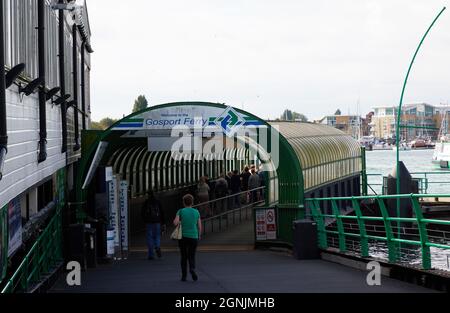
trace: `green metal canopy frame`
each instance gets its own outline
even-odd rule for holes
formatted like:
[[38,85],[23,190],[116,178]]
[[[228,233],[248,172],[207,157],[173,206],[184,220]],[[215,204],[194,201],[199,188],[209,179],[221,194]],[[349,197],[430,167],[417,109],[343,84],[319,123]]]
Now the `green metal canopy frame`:
[[[298,208],[298,217],[301,217],[304,212],[301,210],[304,206],[303,173],[299,159],[292,147],[284,136],[275,128],[265,121],[254,115],[240,109],[234,108],[235,111],[248,116],[258,121],[272,132],[277,132],[279,136],[279,165],[277,169],[277,173],[280,189],[278,201],[280,205],[287,205],[293,208]],[[209,107],[227,109],[227,105],[202,102],[184,102],[180,103],[172,103],[154,106],[128,116],[117,122],[107,130],[103,131],[89,132],[93,137],[88,140],[84,146],[76,181],[76,198],[77,218],[81,223],[85,220],[86,214],[82,208],[87,196],[86,192],[83,188],[83,182],[86,177],[90,163],[93,159],[97,148],[101,142],[108,142],[115,146],[121,141],[130,139],[126,139],[119,137],[124,133],[119,130],[113,130],[122,123],[129,121],[138,116],[151,111],[175,107],[192,106]],[[272,151],[265,151],[269,153]]]
[[[415,61],[418,54],[425,40],[433,27],[437,21],[446,9],[445,6],[436,17],[431,24],[420,42],[416,50],[408,69],[403,86],[401,95],[400,102],[397,114],[398,114],[397,120],[396,135],[396,144],[397,148],[396,155],[396,166],[397,174],[396,187],[396,191],[398,195],[401,193],[401,184],[399,172],[400,172],[400,128],[402,128],[401,122],[402,114],[402,110],[403,102],[407,84]],[[400,198],[397,198],[397,217],[400,217]],[[398,235],[400,238],[400,221],[397,224],[399,234]]]

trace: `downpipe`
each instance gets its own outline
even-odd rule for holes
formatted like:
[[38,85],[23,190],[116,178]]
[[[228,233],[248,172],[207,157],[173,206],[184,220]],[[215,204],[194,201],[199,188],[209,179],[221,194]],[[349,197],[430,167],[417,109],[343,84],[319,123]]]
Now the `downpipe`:
[[[60,77],[61,96],[66,95],[65,65],[65,19],[64,10],[59,10],[59,35],[58,33],[59,39],[59,59]],[[66,102],[61,103],[61,111],[62,133],[62,148],[61,152],[66,154],[67,150],[67,117]],[[64,0],[59,0],[59,4],[64,4]]]
[[4,47],[4,22],[3,18],[4,10],[4,6],[3,1],[0,1],[0,182],[3,177],[3,173],[4,165],[7,153],[8,138],[7,133],[7,123],[6,100],[5,64]]
[[46,102],[47,102],[45,90],[46,82],[45,38],[45,0],[38,0],[38,49],[39,71],[39,76],[44,82],[42,86],[39,91],[39,114],[40,132],[38,162],[41,163],[47,160],[47,138],[46,115]]

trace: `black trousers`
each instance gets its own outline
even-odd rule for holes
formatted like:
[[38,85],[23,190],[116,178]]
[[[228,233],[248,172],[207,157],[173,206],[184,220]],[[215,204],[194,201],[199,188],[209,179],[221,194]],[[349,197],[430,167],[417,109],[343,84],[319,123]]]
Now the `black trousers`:
[[182,275],[185,276],[187,275],[187,267],[189,261],[189,268],[190,272],[195,271],[196,267],[196,261],[195,257],[198,244],[198,239],[184,238],[180,240],[179,241],[179,246],[181,254],[181,263]]

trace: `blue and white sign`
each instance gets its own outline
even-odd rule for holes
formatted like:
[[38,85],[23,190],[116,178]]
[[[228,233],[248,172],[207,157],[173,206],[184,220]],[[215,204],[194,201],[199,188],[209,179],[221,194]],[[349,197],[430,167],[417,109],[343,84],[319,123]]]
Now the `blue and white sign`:
[[123,120],[114,130],[170,130],[176,127],[183,126],[188,127],[192,129],[197,128],[203,129],[208,127],[220,131],[229,136],[233,135],[240,127],[261,126],[265,124],[256,118],[240,113],[235,109],[231,107],[225,109],[211,106],[191,105],[193,106],[176,106],[163,108],[149,111],[135,117]]

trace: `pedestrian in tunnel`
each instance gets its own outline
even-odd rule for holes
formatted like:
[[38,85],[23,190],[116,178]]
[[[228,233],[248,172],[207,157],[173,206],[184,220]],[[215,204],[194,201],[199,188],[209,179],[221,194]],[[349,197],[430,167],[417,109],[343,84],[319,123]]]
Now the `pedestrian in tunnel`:
[[164,212],[162,208],[161,204],[156,198],[153,191],[149,191],[147,200],[145,201],[141,212],[142,218],[146,226],[146,237],[148,249],[148,260],[154,260],[154,253],[156,250],[156,255],[160,258],[162,257],[161,248],[161,232],[165,230],[165,223]]
[[202,218],[206,218],[211,216],[210,207],[209,203],[210,199],[209,192],[210,194],[210,188],[206,181],[206,177],[201,177],[197,186],[197,199],[198,203],[203,205],[198,208],[200,212]]
[[193,280],[197,282],[198,278],[196,271],[196,253],[198,242],[201,238],[202,230],[202,222],[199,211],[191,207],[194,205],[194,197],[188,193],[183,199],[184,208],[178,211],[174,223],[175,227],[181,224],[182,230],[182,239],[178,241],[181,255],[181,263],[182,277],[181,279],[183,282],[187,280],[187,276],[188,262],[189,264],[189,270]]
[[216,214],[221,214],[227,211],[227,199],[222,199],[226,197],[227,197],[228,191],[228,185],[225,174],[222,174],[216,182],[215,193],[216,199],[221,199],[216,201],[217,210]]
[[235,170],[231,178],[230,182],[230,186],[231,194],[233,195],[232,202],[232,207],[233,209],[240,208],[241,206],[240,191],[241,193],[241,179],[238,170]]
[[[248,186],[250,175],[251,177],[250,169],[247,165],[244,169],[243,173],[241,175],[241,184],[242,188],[241,188],[243,192],[248,192],[249,188],[249,184]],[[248,196],[246,193],[244,196],[244,203],[247,204],[248,202]]]
[[254,190],[257,189],[260,187],[260,177],[256,171],[256,168],[252,168],[251,172],[251,176],[249,178],[250,201],[251,203],[255,203],[259,200],[258,197],[259,190]]

